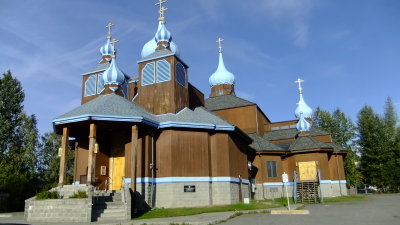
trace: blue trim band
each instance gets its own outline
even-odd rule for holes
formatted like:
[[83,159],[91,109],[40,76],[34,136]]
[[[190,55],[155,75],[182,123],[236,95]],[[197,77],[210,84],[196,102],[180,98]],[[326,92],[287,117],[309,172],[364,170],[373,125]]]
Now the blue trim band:
[[321,180],[320,183],[323,184],[345,184],[348,182],[345,180]]
[[[231,177],[163,177],[161,178],[155,178],[154,181],[156,183],[184,183],[203,182],[224,182],[235,183],[239,183],[239,178]],[[153,178],[147,177],[139,177],[141,178],[136,178],[136,183],[152,183]],[[242,183],[245,184],[249,184],[249,180],[245,179],[242,179]]]
[[263,183],[263,186],[293,186],[294,184],[293,182],[289,182],[285,183],[281,182],[266,182],[268,183]]

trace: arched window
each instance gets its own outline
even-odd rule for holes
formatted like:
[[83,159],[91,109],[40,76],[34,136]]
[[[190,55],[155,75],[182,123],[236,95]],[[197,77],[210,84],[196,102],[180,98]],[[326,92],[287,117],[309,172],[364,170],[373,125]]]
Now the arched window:
[[98,82],[97,89],[97,94],[100,94],[104,89],[104,81],[102,75],[103,77],[103,73],[100,73],[96,76],[98,76],[98,80],[97,84]]
[[168,81],[171,79],[170,70],[170,63],[164,59],[163,60],[157,61],[157,74],[156,78],[157,78],[156,82],[158,83]]
[[90,76],[86,81],[85,84],[85,89],[84,94],[85,98],[87,96],[95,95],[96,93],[96,88],[97,76],[95,75]]
[[186,87],[186,74],[184,66],[179,62],[176,65],[176,81],[181,85],[184,87]]
[[155,71],[155,64],[154,62],[150,62],[149,64],[148,62],[142,70],[142,86],[153,84],[155,81],[154,73]]

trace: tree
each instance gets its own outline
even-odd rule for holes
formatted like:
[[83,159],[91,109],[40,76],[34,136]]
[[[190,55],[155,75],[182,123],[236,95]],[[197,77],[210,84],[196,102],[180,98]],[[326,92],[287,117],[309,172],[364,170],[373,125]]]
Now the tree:
[[25,199],[32,196],[36,190],[36,186],[34,185],[35,175],[36,154],[37,140],[38,132],[36,126],[37,121],[35,115],[27,115],[23,109],[24,93],[20,82],[12,76],[11,72],[7,71],[0,79],[0,168],[0,190],[8,192],[11,196],[7,205],[7,210],[19,210],[23,208]]
[[53,132],[45,133],[42,137],[39,145],[38,156],[38,165],[37,163],[38,172],[47,189],[50,186],[54,186],[58,181],[59,166],[58,149],[61,145],[61,137]]
[[343,113],[340,109],[336,109],[332,114],[330,112],[323,110],[318,107],[315,112],[313,116],[313,122],[314,126],[318,127],[332,134],[332,141],[340,146],[348,152],[344,161],[344,166],[346,175],[346,179],[349,186],[353,186],[361,182],[361,175],[356,166],[355,163],[359,160],[358,157],[353,150],[354,148],[354,140],[356,135],[355,131],[355,127],[353,123],[350,118]]

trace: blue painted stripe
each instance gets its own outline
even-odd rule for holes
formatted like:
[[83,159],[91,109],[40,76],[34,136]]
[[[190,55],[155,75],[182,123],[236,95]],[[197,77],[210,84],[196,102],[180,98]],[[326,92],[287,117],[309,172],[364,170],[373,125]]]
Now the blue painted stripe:
[[323,184],[345,184],[348,182],[345,180],[321,180],[320,183]]
[[264,185],[262,186],[293,186],[294,184],[293,182],[289,182],[285,183],[281,182],[267,182],[262,184]]
[[[203,182],[222,182],[239,183],[239,178],[231,177],[164,177],[160,178],[155,178],[154,181],[156,183],[184,183]],[[151,183],[153,179],[149,177],[139,177],[141,178],[136,178],[136,182],[139,183]],[[249,184],[249,180],[245,179],[242,179],[242,183],[245,184]]]

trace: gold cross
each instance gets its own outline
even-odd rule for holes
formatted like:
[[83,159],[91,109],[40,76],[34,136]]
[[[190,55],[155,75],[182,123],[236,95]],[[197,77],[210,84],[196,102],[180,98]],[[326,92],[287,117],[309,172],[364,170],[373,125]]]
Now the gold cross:
[[225,40],[219,37],[216,42],[217,42],[219,47],[218,47],[219,49],[219,53],[222,53],[223,52],[222,47],[222,42]]
[[299,94],[302,94],[302,90],[301,83],[305,81],[299,78],[294,82],[297,83],[298,83],[299,89]]
[[159,8],[159,13],[160,15],[158,19],[160,22],[164,24],[165,22],[164,12],[169,8],[162,7],[164,6],[162,4],[167,2],[167,0],[157,0],[160,2],[155,3],[155,5],[159,5],[160,9]]
[[114,38],[111,42],[111,43],[113,47],[113,53],[112,57],[115,58],[115,54],[116,56],[115,52],[116,53],[115,47],[115,43],[119,42],[120,41]]
[[111,39],[111,27],[115,25],[113,24],[110,22],[109,22],[106,27],[108,28],[108,34],[107,38],[110,39]]

